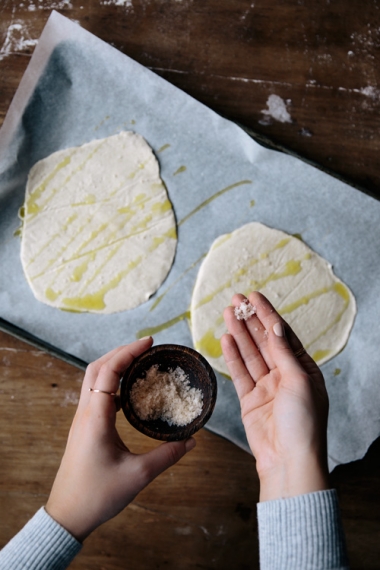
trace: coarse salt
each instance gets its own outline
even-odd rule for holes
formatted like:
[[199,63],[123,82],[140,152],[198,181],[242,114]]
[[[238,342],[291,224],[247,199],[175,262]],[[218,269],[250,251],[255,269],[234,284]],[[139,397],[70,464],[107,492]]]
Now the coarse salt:
[[237,320],[247,320],[256,313],[256,307],[254,306],[246,299],[247,300],[242,301],[241,304],[234,309],[234,313]]
[[138,378],[132,387],[130,397],[133,408],[140,419],[145,420],[152,420],[161,419],[171,425],[183,426],[189,424],[202,413],[203,403],[203,394],[201,390],[190,386],[190,382],[188,377],[183,370],[179,367],[164,372],[160,371],[158,365],[154,365],[146,371],[145,378]]

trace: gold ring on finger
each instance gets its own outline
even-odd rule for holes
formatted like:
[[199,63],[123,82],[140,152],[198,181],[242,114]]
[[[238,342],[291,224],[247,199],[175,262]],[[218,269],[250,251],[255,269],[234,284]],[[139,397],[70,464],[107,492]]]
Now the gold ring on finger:
[[92,392],[99,393],[103,393],[112,396],[116,396],[116,393],[104,391],[104,390],[89,388],[89,391]]

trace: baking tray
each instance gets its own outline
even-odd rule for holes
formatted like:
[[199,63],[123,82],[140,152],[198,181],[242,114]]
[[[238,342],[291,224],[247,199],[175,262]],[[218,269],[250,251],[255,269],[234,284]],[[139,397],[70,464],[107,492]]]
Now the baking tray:
[[[192,346],[188,317],[192,290],[201,259],[215,238],[250,221],[257,221],[293,234],[300,234],[308,245],[333,265],[335,274],[350,287],[357,301],[358,313],[352,333],[345,349],[322,367],[330,398],[330,415],[328,437],[330,467],[362,457],[380,431],[380,392],[378,382],[380,330],[376,325],[380,317],[378,246],[380,239],[380,203],[296,157],[264,147],[235,124],[223,118],[153,73],[54,11],[45,28],[0,131],[0,300],[2,328],[80,367],[116,346],[133,340],[138,336],[153,330],[156,344],[170,342]],[[19,239],[13,236],[19,224],[17,213],[23,201],[27,174],[35,162],[55,151],[114,134],[121,130],[135,130],[147,140],[159,160],[161,172],[177,219],[179,240],[174,264],[165,282],[148,302],[130,311],[113,315],[74,314],[57,310],[36,301],[23,275],[19,253]],[[218,373],[218,400],[208,428],[249,451],[241,421],[239,405],[232,383]]]

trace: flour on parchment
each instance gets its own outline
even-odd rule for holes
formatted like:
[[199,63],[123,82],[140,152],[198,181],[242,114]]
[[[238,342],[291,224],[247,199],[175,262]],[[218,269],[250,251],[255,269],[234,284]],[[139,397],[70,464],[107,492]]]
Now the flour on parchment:
[[332,358],[345,346],[354,322],[356,307],[354,296],[345,284],[334,275],[330,264],[313,251],[300,240],[281,231],[254,222],[241,227],[230,234],[222,235],[214,241],[199,270],[191,302],[191,324],[194,347],[205,356],[213,367],[223,373],[228,374],[221,351],[220,338],[226,330],[222,314],[225,307],[230,304],[233,294],[238,292],[247,295],[254,290],[258,290],[268,297],[274,306],[295,331],[311,356],[320,364]]
[[140,135],[130,132],[122,132],[117,135],[91,142],[82,146],[59,151],[38,162],[32,169],[28,178],[24,208],[24,221],[22,233],[21,260],[28,283],[37,299],[57,308],[81,312],[110,313],[134,308],[148,299],[158,288],[170,270],[175,253],[177,239],[174,214],[164,185],[160,177],[158,163],[150,147]]

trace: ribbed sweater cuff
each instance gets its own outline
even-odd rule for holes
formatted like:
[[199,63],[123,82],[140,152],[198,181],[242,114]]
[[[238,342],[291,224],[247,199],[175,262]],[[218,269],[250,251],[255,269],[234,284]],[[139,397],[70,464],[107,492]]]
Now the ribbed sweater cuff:
[[296,569],[311,570],[342,570],[349,569],[337,495],[335,490],[328,490],[302,495],[295,497],[264,502],[257,504],[259,531],[260,565],[261,570],[292,570]]
[[81,549],[82,545],[69,533],[47,514],[44,508],[41,508],[23,528],[0,552],[0,570],[35,570],[45,568],[52,570],[64,570],[70,564],[73,559]]

